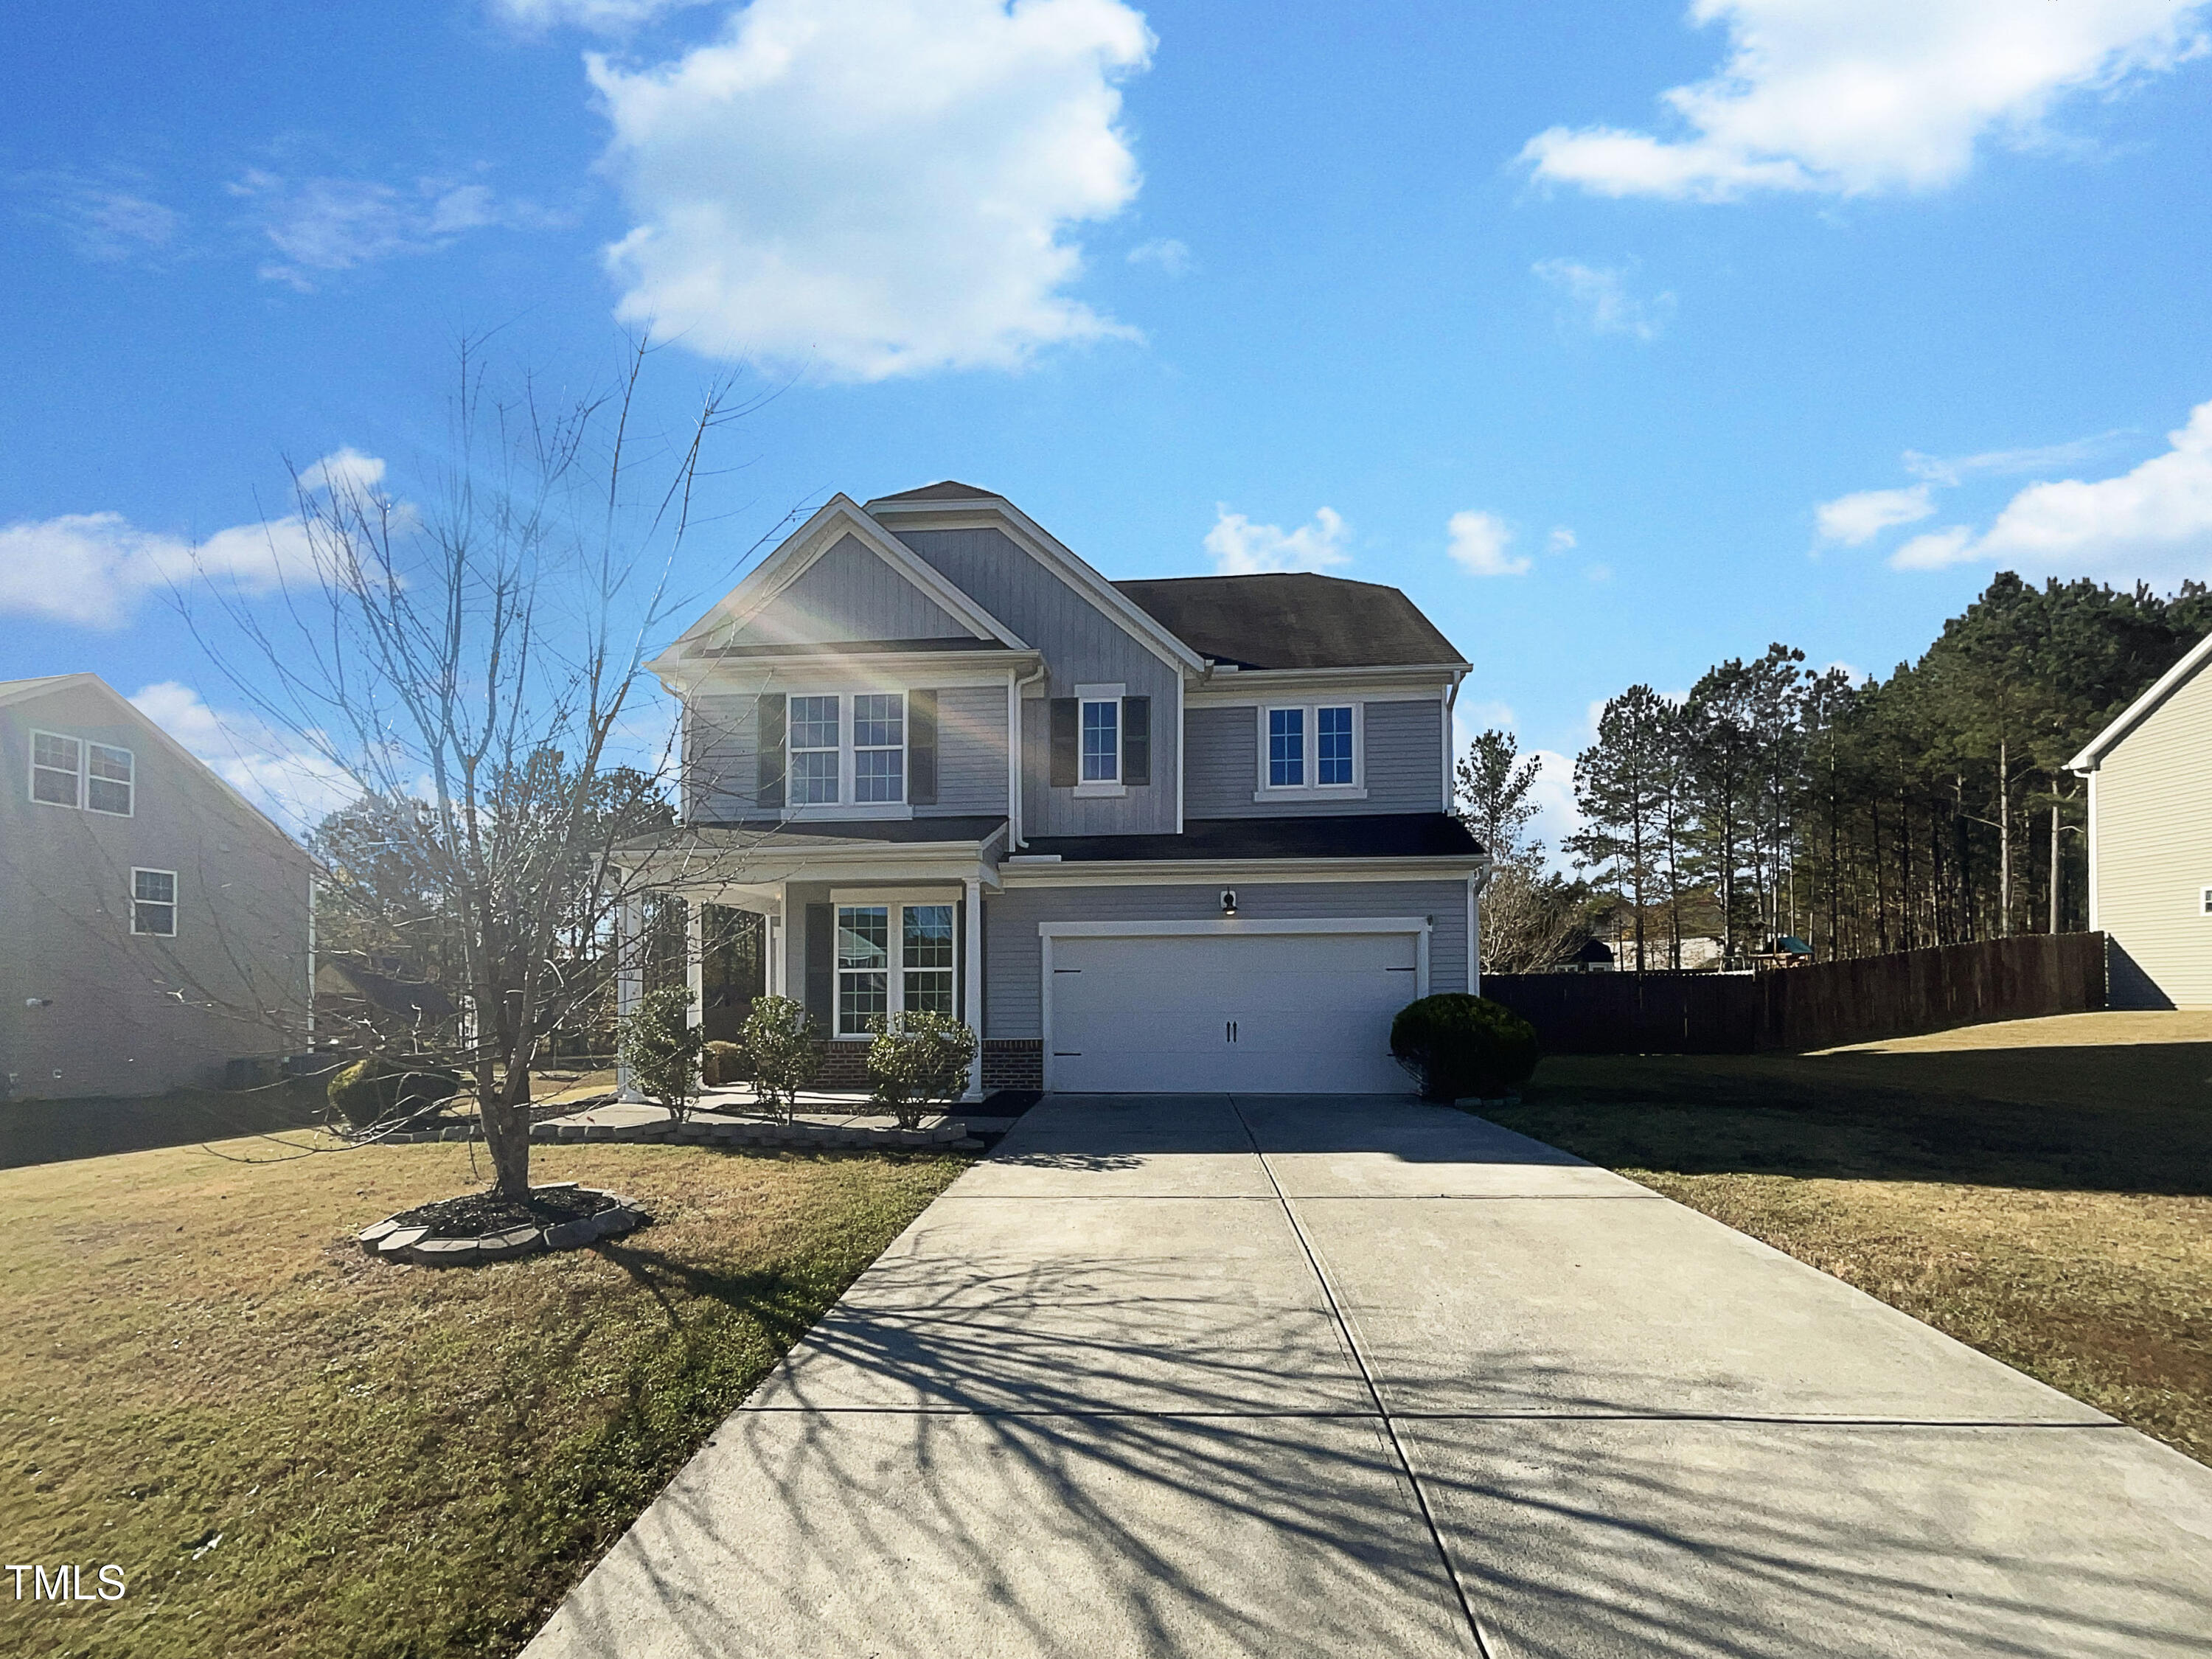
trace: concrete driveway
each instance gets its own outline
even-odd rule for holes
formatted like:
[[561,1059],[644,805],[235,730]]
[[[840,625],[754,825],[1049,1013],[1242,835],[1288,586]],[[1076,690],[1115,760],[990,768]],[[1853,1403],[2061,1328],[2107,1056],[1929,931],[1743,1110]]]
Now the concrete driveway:
[[2212,1472],[1812,1269],[1622,1179],[1474,1118],[1405,1100],[1205,1097],[1048,1099],[915,1222],[674,1481],[531,1644],[529,1659],[761,1656],[1468,1655],[1514,1656],[2212,1655]]

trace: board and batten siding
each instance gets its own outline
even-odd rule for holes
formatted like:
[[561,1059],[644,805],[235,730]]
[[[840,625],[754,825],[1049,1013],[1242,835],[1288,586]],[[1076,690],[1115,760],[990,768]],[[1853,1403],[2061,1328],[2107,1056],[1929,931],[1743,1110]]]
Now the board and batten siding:
[[[1363,715],[1364,798],[1284,797],[1255,800],[1260,792],[1259,704],[1193,707],[1187,714],[1186,817],[1193,818],[1356,815],[1445,811],[1442,701],[1431,699],[1366,702]],[[1318,696],[1300,702],[1326,704],[1328,697]]]
[[2212,917],[2203,914],[2203,891],[2212,885],[2212,672],[2200,671],[2106,754],[2094,776],[2095,925],[2112,940],[2112,1006],[2212,1007]]
[[[915,807],[915,817],[995,814],[1007,810],[1006,691],[1001,684],[944,688],[938,691],[939,792],[936,804]],[[701,694],[689,703],[686,726],[686,809],[690,822],[715,823],[740,819],[756,811],[757,781],[757,697],[751,694]],[[771,808],[766,816],[781,817],[780,810]]]
[[1047,696],[1072,697],[1083,684],[1123,684],[1127,695],[1150,696],[1152,701],[1152,784],[1131,787],[1123,797],[1078,797],[1071,789],[1049,787],[1045,701],[1035,696],[1024,706],[1024,830],[1030,836],[1173,832],[1176,828],[1176,781],[1181,736],[1176,726],[1180,671],[1134,637],[1089,595],[1075,589],[995,528],[900,531],[901,541],[1042,655],[1050,674],[1042,688]]
[[[985,902],[986,1037],[1032,1039],[1041,1037],[1042,942],[1036,928],[1045,922],[1218,920],[1220,884],[1192,883],[1152,885],[1012,888]],[[1467,989],[1467,889],[1464,881],[1258,883],[1236,881],[1239,918],[1250,920],[1431,917],[1429,989],[1431,994]]]
[[724,643],[736,646],[975,637],[975,634],[854,537],[848,535],[789,584]]

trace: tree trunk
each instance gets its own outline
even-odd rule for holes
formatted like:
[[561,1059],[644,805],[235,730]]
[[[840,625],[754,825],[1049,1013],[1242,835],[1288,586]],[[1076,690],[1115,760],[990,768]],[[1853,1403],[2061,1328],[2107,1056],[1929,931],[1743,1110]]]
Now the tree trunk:
[[2049,932],[2055,936],[2061,931],[2061,847],[2059,807],[2055,797],[2050,809],[2049,861]]
[[2010,787],[2008,767],[2008,744],[2001,738],[1998,775],[2000,848],[1999,914],[1999,935],[2007,938],[2011,937],[2012,866],[2011,863]]

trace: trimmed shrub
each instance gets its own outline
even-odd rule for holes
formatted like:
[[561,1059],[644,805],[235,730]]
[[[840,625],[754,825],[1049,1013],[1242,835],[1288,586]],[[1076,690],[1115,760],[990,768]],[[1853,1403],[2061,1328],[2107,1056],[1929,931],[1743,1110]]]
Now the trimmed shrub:
[[905,1012],[887,1023],[878,1018],[867,1058],[875,1103],[893,1112],[901,1128],[915,1129],[932,1107],[950,1104],[965,1092],[977,1045],[975,1033],[968,1026],[945,1014]]
[[1500,1003],[1462,994],[1444,994],[1421,999],[1403,1007],[1393,1020],[1391,1053],[1416,1080],[1424,1099],[1449,1101],[1468,1097],[1495,1098],[1519,1087],[1532,1073],[1540,1053],[1534,1027]]
[[819,1066],[813,1027],[803,1004],[786,997],[765,996],[756,999],[740,1034],[756,1090],[763,1104],[782,1107],[787,1119],[793,1115],[796,1092],[813,1081]]
[[743,1043],[711,1040],[707,1043],[702,1065],[703,1081],[709,1086],[724,1086],[746,1080],[750,1070],[747,1054]]
[[373,1054],[345,1066],[333,1074],[325,1090],[331,1106],[356,1127],[365,1127],[418,1115],[462,1091],[462,1080],[454,1071],[408,1064]]
[[676,1123],[683,1123],[700,1090],[700,1063],[705,1048],[703,1032],[690,1024],[690,1001],[688,991],[671,988],[653,991],[644,995],[631,1013],[618,1023],[618,1051],[633,1087],[665,1109]]

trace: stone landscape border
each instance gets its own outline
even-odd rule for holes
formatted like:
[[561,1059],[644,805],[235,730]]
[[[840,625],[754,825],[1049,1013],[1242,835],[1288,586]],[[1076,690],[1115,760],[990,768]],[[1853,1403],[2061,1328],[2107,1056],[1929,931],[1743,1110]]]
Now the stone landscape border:
[[611,1206],[574,1221],[542,1225],[520,1225],[468,1237],[440,1236],[433,1227],[402,1223],[397,1215],[372,1224],[356,1236],[366,1252],[380,1259],[435,1267],[456,1266],[501,1261],[544,1251],[581,1248],[600,1239],[627,1234],[652,1218],[636,1200],[601,1189],[580,1188],[575,1182],[558,1182],[536,1190],[563,1187],[611,1199]]
[[[537,1143],[693,1144],[759,1146],[800,1150],[980,1149],[983,1143],[969,1134],[965,1123],[950,1122],[928,1129],[824,1125],[809,1122],[696,1121],[678,1127],[666,1122],[635,1125],[582,1124],[554,1120],[532,1125],[531,1139]],[[479,1141],[484,1139],[479,1125],[465,1123],[378,1136],[380,1146]]]

